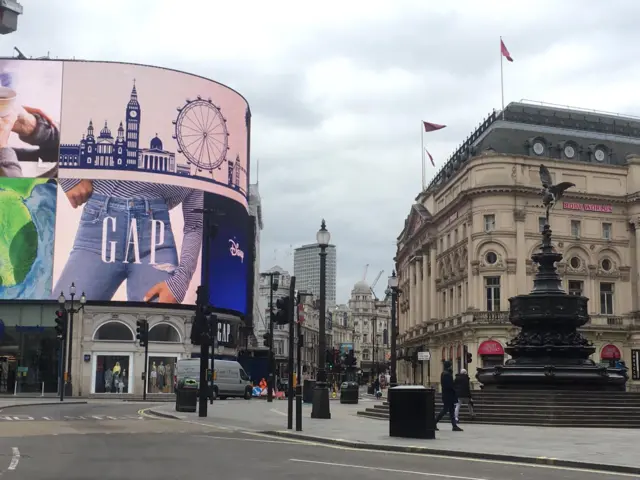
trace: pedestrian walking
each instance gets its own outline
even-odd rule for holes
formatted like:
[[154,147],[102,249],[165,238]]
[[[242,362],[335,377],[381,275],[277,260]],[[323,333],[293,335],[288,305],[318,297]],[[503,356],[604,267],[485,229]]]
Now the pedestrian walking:
[[447,413],[450,417],[453,431],[463,431],[457,424],[455,413],[455,405],[457,402],[457,396],[454,385],[454,381],[452,368],[452,364],[450,361],[446,361],[442,364],[444,369],[441,375],[441,384],[442,394],[441,392],[443,406],[435,421],[436,425],[434,430],[438,430],[437,424]]
[[460,410],[462,405],[465,405],[468,409],[472,419],[475,419],[475,415],[473,407],[473,401],[471,393],[470,379],[466,369],[462,369],[456,376],[454,382],[454,386],[458,400],[455,407],[455,415],[456,423],[458,423]]

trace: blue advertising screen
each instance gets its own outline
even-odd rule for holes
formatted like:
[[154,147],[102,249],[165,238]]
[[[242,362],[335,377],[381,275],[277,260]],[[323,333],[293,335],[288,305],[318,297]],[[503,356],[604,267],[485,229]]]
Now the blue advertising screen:
[[[210,249],[210,257],[207,267],[202,269],[203,275],[208,275],[209,291],[209,304],[215,308],[232,310],[243,315],[247,313],[248,293],[247,283],[253,268],[253,247],[250,235],[250,217],[245,207],[239,203],[231,199],[213,194],[205,194],[205,208],[213,209],[217,212],[212,218],[212,222],[217,226],[216,235],[208,238]],[[203,285],[207,279],[203,277]]]

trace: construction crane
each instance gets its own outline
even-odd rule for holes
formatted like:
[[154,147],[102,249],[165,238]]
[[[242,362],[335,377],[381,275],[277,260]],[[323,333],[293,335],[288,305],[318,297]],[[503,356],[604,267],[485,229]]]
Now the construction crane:
[[374,289],[378,282],[384,272],[384,270],[381,270],[376,277],[372,283],[370,287],[370,288],[375,300],[378,301],[378,297],[376,295]]

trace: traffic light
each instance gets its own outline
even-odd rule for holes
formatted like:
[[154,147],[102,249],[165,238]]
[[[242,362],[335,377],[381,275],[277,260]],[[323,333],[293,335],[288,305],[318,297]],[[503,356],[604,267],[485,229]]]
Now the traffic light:
[[136,321],[137,325],[137,329],[136,339],[138,340],[141,347],[146,347],[148,344],[148,335],[149,329],[147,320],[140,319]]
[[55,325],[56,335],[59,340],[63,340],[66,336],[67,318],[67,313],[63,310],[57,310],[55,313],[56,317],[55,319],[56,327]]
[[468,347],[465,345],[463,348],[464,351],[465,361],[467,365],[471,363],[473,359],[473,354],[468,351]]
[[288,296],[277,299],[276,304],[276,311],[274,317],[276,325],[286,325],[289,323],[290,315],[290,298]]
[[325,352],[325,362],[331,369],[333,366],[333,351],[328,349]]
[[351,348],[347,354],[346,365],[350,367],[354,367],[356,364],[357,363],[354,352]]
[[264,342],[263,340],[263,345],[266,347],[270,348],[271,346],[271,336],[269,332],[268,332],[263,335]]

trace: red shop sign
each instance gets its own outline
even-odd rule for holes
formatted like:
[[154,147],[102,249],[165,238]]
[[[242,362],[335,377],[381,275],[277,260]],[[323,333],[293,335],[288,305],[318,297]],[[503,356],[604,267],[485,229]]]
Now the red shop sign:
[[608,213],[613,213],[613,205],[586,204],[573,202],[563,202],[563,209],[585,211],[591,212]]

